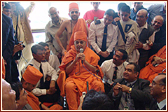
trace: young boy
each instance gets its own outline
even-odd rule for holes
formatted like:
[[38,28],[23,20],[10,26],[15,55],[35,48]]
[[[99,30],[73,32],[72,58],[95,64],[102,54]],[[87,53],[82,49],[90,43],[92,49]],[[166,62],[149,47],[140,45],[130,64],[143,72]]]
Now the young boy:
[[137,41],[138,43],[137,28],[137,23],[129,18],[130,16],[130,7],[126,5],[122,7],[121,8],[119,12],[119,17],[120,15],[121,20],[117,22],[118,28],[118,42],[115,48],[115,50],[122,49],[127,51],[128,55],[128,60],[129,62],[133,62],[137,63],[139,58],[139,53],[137,49],[134,49],[134,47],[136,43]]

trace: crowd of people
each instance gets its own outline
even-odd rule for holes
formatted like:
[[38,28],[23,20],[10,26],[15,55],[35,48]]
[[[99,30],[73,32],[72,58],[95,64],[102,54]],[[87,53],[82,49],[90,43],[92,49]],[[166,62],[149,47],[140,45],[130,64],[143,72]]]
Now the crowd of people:
[[133,2],[135,7],[131,9],[126,3],[118,3],[118,12],[115,12],[112,8],[105,11],[99,9],[100,2],[91,2],[93,9],[85,13],[83,18],[79,18],[80,13],[78,4],[73,2],[69,4],[69,13],[70,19],[59,17],[59,12],[56,7],[51,7],[48,12],[48,14],[51,19],[47,24],[45,28],[46,40],[37,44],[32,44],[34,42],[31,29],[28,18],[35,5],[33,1],[27,9],[25,9],[17,2],[3,3],[2,20],[2,95],[2,110],[66,110],[64,109],[72,110],[166,110],[166,3],[163,5],[160,4],[152,5],[148,8],[143,7],[143,2]]

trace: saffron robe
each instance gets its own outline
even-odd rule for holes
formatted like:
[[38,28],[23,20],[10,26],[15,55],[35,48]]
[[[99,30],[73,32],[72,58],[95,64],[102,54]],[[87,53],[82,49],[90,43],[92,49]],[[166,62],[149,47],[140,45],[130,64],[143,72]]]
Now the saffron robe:
[[139,77],[140,78],[148,80],[151,82],[152,82],[156,75],[157,77],[158,73],[161,73],[162,71],[162,70],[166,69],[166,62],[164,62],[155,67],[155,66],[152,65],[153,57],[155,56],[159,57],[163,59],[166,59],[166,46],[163,46],[156,54],[152,55],[146,63],[147,67],[146,65],[145,67],[141,69]]
[[69,41],[69,44],[67,46],[67,50],[68,52],[73,44],[74,46],[74,33],[78,31],[82,31],[86,33],[87,36],[87,31],[86,24],[85,20],[82,18],[78,19],[78,20],[73,29],[71,37]]
[[[39,101],[38,97],[37,97],[32,93],[26,90],[27,94],[27,99],[28,103],[32,108],[34,110],[40,110]],[[50,110],[61,110],[64,108],[58,104],[54,104],[54,105],[50,107]],[[47,104],[45,103],[43,104],[47,106]]]
[[[100,72],[99,71],[99,76],[94,73],[85,67],[85,65],[82,65],[81,61],[78,61],[75,66],[71,73],[66,75],[68,75],[68,77],[65,82],[65,90],[67,102],[70,110],[72,109],[74,110],[78,108],[79,104],[79,98],[82,94],[82,92],[87,92],[87,82],[88,80],[89,90],[94,89],[98,91],[103,91],[104,93],[104,85],[101,80],[103,76],[103,73],[101,69],[98,64],[99,59],[100,59],[98,55],[93,51],[90,48],[86,47],[83,53],[85,54],[85,60],[89,63],[97,68]],[[60,69],[65,71],[67,64],[68,64],[74,60],[75,60],[77,53],[74,44],[69,51],[68,51],[64,57],[60,66]],[[74,88],[70,87],[66,87],[70,85],[71,84],[76,87]],[[73,92],[68,92],[68,91],[72,91]],[[67,89],[69,90],[66,90]]]

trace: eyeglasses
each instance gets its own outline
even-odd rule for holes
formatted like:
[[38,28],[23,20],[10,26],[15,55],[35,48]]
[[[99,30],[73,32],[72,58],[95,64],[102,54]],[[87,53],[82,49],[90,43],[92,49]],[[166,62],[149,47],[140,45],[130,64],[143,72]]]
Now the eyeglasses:
[[85,42],[83,41],[75,41],[76,44],[80,44],[78,43],[82,44]]
[[74,13],[78,14],[78,11],[71,11],[71,14],[75,14]]

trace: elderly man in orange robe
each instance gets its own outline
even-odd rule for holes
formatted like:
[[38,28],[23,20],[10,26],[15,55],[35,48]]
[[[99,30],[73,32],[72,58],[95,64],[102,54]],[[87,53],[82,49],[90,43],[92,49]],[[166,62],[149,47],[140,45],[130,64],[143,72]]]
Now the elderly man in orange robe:
[[32,108],[34,110],[40,110],[41,108],[45,110],[60,110],[63,108],[60,105],[56,104],[52,106],[49,108],[40,102],[39,101],[38,97],[37,97],[31,92],[35,87],[37,83],[41,78],[42,76],[43,78],[43,74],[38,70],[34,67],[30,65],[29,64],[25,71],[23,75],[21,80],[23,88],[26,90],[27,94],[27,99],[28,103]]
[[[66,97],[69,109],[70,110],[77,110],[79,105],[79,99],[82,94],[82,92],[87,92],[87,81],[88,83],[88,89],[94,89],[98,91],[103,91],[104,93],[104,85],[101,80],[101,79],[103,76],[103,74],[98,64],[99,59],[100,59],[98,55],[94,53],[91,49],[87,47],[87,36],[85,32],[79,31],[74,33],[74,45],[71,46],[71,48],[65,55],[60,66],[60,69],[65,71],[68,76],[65,83],[65,89]],[[96,73],[97,71],[97,75]]]
[[[84,19],[82,18],[78,19],[80,15],[79,8],[77,3],[70,3],[69,6],[69,15],[71,18],[71,20],[67,20],[62,23],[55,36],[55,38],[60,46],[60,47],[62,50],[62,54],[64,55],[66,51],[70,50],[71,45],[74,45],[74,33],[78,31],[82,31],[86,33],[87,35],[88,29],[88,28]],[[67,39],[68,37],[67,45],[67,49],[65,50],[59,38],[65,29],[66,29],[67,33]]]
[[146,62],[146,67],[145,67],[142,69],[141,69],[139,77],[140,78],[148,80],[152,83],[152,82],[155,77],[156,76],[163,71],[165,73],[167,71],[164,71],[166,68],[166,45],[162,47],[157,53],[153,55],[149,58],[148,62]]

